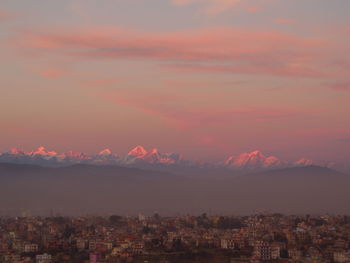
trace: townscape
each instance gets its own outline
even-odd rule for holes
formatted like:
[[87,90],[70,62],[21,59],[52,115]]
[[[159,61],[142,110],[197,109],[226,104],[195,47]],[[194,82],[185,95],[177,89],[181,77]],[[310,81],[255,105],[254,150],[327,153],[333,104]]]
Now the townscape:
[[0,0],[0,263],[350,263],[350,117],[350,0],[51,0]]
[[198,216],[163,217],[156,213],[152,217],[143,215],[123,217],[118,215],[102,216],[66,217],[57,216],[45,217],[35,217],[27,215],[20,217],[1,217],[0,222],[0,262],[52,263],[57,262],[89,262],[94,263],[101,262],[137,262],[150,263],[154,262],[171,263],[181,262],[244,263],[273,262],[309,263],[314,262],[341,263],[350,262],[350,216],[312,216],[308,215],[300,216],[264,212],[249,216],[209,216],[204,213]]

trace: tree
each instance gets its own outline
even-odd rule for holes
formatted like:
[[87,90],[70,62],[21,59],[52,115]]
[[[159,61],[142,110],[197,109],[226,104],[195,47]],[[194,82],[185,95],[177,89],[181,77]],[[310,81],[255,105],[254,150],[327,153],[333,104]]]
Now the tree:
[[158,213],[154,213],[154,216],[153,214],[154,219],[160,220],[158,219],[160,219],[160,215]]
[[114,225],[120,227],[118,226],[122,226],[126,223],[121,219],[124,219],[120,216],[116,215],[112,215],[109,217],[109,221]]

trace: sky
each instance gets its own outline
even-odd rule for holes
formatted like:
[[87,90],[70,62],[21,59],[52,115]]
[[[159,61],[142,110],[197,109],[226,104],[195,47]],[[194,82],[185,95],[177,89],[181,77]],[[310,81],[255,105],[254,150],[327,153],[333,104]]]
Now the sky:
[[0,0],[0,135],[0,151],[16,147],[30,150],[40,145],[61,152],[72,150],[94,153],[108,147],[117,154],[124,154],[136,145],[155,147],[164,152],[180,152],[187,158],[199,160],[221,160],[228,156],[255,150],[287,160],[306,158],[349,163],[350,149],[350,31],[350,0],[110,0]]

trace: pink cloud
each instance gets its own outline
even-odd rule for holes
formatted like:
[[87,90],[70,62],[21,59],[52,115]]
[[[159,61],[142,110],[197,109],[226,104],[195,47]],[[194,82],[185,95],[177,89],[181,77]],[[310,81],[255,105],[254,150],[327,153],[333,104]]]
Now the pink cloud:
[[292,25],[296,23],[295,21],[290,19],[281,18],[279,19],[274,20],[275,23],[280,24]]
[[15,15],[14,14],[4,10],[0,10],[0,21],[3,21],[11,18]]
[[55,67],[47,67],[39,72],[39,75],[46,78],[59,78],[70,75],[71,73],[67,70],[63,68]]
[[299,66],[288,65],[280,64],[272,65],[271,63],[266,65],[265,67],[261,66],[266,63],[261,64],[257,63],[248,65],[233,65],[225,66],[217,65],[211,66],[196,64],[179,64],[169,66],[180,70],[201,71],[210,71],[228,73],[240,74],[267,75],[271,75],[287,77],[313,77],[311,78],[326,77],[330,75],[326,70],[320,69],[316,69]]
[[337,82],[339,83],[335,83],[328,85],[327,86],[332,89],[338,91],[350,91],[350,82]]
[[92,87],[107,86],[116,84],[120,82],[125,79],[119,78],[105,78],[101,79],[95,79],[85,80],[81,81],[81,85],[84,86]]
[[[212,81],[207,81],[209,80],[203,81],[194,81],[174,80],[167,80],[163,82],[166,86],[175,88],[179,89],[180,88],[188,89],[188,87],[194,87],[199,88],[207,86],[211,86],[230,87],[238,86],[240,87],[244,86],[247,82],[239,80],[235,81],[216,81],[218,80]],[[202,93],[200,94],[196,94],[197,97],[202,95]],[[220,96],[224,95],[221,92]],[[214,94],[211,95],[214,96]]]
[[[227,135],[219,135],[226,130],[231,130],[235,126],[259,126],[274,125],[289,120],[297,121],[308,117],[312,113],[301,110],[289,108],[267,107],[261,107],[252,105],[242,106],[221,106],[216,103],[210,103],[213,99],[212,94],[200,94],[207,97],[209,103],[204,104],[192,103],[191,95],[184,93],[148,89],[144,91],[123,90],[94,94],[101,98],[116,103],[123,106],[132,108],[163,121],[167,125],[187,135],[200,145],[215,147],[222,149],[227,148]],[[227,94],[217,94],[216,101],[222,100]],[[182,103],[185,99],[189,103]]]
[[350,134],[350,129],[342,128],[316,128],[312,129],[309,129],[296,131],[295,134],[297,136],[318,137],[323,138],[337,138],[347,136]]
[[179,6],[185,6],[194,4],[198,4],[202,6],[200,12],[209,15],[217,15],[225,11],[233,8],[245,0],[172,0],[172,3]]
[[256,13],[262,10],[261,9],[261,8],[257,6],[249,6],[245,8],[246,11],[252,13]]
[[31,64],[27,65],[27,70],[31,73],[39,76],[45,78],[51,79],[55,79],[72,76],[76,76],[77,74],[70,69],[67,65],[60,63],[46,63],[46,65],[37,65],[33,63],[34,64]]
[[[188,94],[152,92],[148,90],[147,93],[134,93],[128,90],[110,94],[101,93],[97,96],[116,102],[118,104],[136,108],[148,114],[159,117],[179,129],[191,129],[196,127],[218,125],[228,125],[241,120],[264,122],[276,121],[304,115],[305,113],[299,110],[283,108],[261,108],[252,106],[248,106],[243,108],[218,108],[218,106],[204,106],[182,105],[180,103],[184,98],[188,98]],[[206,94],[209,99],[213,94]],[[221,94],[222,98],[227,95]]]
[[[310,77],[324,77],[327,72],[318,66],[325,59],[324,50],[330,44],[326,41],[270,31],[260,31],[235,28],[210,28],[198,30],[189,30],[180,32],[160,33],[139,32],[120,28],[89,28],[89,29],[67,30],[52,30],[44,32],[23,31],[13,42],[19,48],[34,51],[40,54],[57,54],[80,57],[118,59],[124,58],[135,59],[147,59],[165,61],[177,67],[182,63],[196,62],[185,67],[200,70],[205,70],[254,74],[259,74],[279,76]],[[331,73],[328,69],[327,74]]]

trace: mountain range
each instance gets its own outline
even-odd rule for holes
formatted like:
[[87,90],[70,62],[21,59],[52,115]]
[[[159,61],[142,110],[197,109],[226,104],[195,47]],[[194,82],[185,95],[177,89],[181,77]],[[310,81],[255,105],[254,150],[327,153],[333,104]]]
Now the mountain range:
[[248,153],[243,153],[236,156],[230,156],[221,162],[217,163],[203,163],[184,159],[182,155],[175,153],[163,153],[154,148],[147,150],[142,146],[139,145],[128,152],[126,156],[119,156],[115,154],[109,149],[105,149],[96,154],[90,155],[80,152],[71,151],[64,153],[58,153],[55,151],[48,151],[45,147],[41,146],[34,150],[29,152],[14,148],[6,152],[0,153],[0,162],[12,163],[33,164],[48,166],[65,166],[75,164],[88,164],[111,165],[115,165],[127,167],[150,168],[165,169],[171,170],[173,168],[192,168],[225,169],[243,171],[254,171],[276,169],[290,167],[300,167],[314,165],[326,167],[333,167],[335,164],[329,162],[319,163],[309,159],[303,158],[294,162],[289,162],[281,160],[274,156],[266,156],[259,150]]

